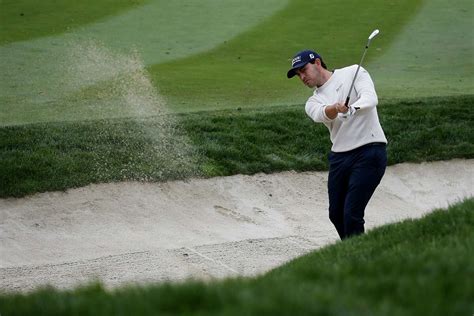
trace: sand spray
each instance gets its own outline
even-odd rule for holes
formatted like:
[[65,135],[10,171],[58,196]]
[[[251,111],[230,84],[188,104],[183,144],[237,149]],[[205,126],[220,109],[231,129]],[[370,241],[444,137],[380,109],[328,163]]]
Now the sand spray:
[[[120,150],[128,150],[135,154],[121,164],[120,177],[124,180],[155,180],[198,176],[197,160],[199,156],[176,117],[167,109],[166,102],[152,82],[138,52],[134,49],[127,53],[113,51],[97,41],[74,42],[70,47],[69,53],[71,62],[65,70],[64,91],[76,91],[63,100],[70,106],[79,106],[83,108],[91,107],[93,112],[100,113],[101,118],[109,111],[112,117],[127,118],[127,124],[115,124],[108,122],[96,136],[96,141],[102,141],[109,138],[112,129],[117,133],[115,129],[119,126],[123,129],[132,128],[128,130],[122,130],[119,134],[125,136],[119,140]],[[109,167],[107,163],[114,154],[117,144],[103,148],[94,163],[99,176],[103,174],[105,179],[109,172]],[[97,106],[106,112],[97,111]],[[118,121],[123,123],[123,118]]]

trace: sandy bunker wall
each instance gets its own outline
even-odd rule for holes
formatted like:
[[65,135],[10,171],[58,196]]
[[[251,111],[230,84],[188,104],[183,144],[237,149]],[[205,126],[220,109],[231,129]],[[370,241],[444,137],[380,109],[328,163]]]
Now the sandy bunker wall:
[[[130,182],[94,185],[62,192],[44,193],[21,199],[0,199],[0,283],[3,290],[22,290],[48,283],[62,287],[67,287],[96,278],[111,286],[131,282],[178,280],[190,277],[205,278],[238,275],[253,275],[266,271],[295,257],[337,240],[337,235],[327,216],[327,172],[284,173],[248,176],[239,175],[228,177],[159,183],[142,183]],[[474,160],[454,160],[443,162],[412,164],[402,164],[390,167],[368,206],[366,213],[366,225],[368,229],[390,222],[419,217],[435,208],[442,207],[474,195]]]

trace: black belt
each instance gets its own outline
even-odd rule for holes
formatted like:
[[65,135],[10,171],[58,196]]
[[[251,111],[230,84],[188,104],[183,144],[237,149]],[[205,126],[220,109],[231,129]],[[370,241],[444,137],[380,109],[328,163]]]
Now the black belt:
[[345,152],[332,152],[331,150],[331,153],[336,154],[350,154],[357,151],[368,147],[375,146],[386,146],[386,143],[382,142],[373,142],[371,143],[365,144],[361,146]]
[[371,146],[386,146],[386,143],[382,142],[372,142],[374,143],[369,143],[362,146],[360,147]]

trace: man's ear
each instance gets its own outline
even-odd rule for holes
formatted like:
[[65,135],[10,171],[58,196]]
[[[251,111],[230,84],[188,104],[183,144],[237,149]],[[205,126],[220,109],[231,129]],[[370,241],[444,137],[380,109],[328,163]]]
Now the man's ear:
[[318,58],[316,58],[313,63],[318,66],[321,66],[321,60]]

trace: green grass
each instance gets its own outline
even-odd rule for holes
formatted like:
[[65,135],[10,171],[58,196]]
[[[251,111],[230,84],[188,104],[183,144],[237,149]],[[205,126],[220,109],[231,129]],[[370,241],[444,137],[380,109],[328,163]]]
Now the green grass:
[[469,0],[457,1],[454,5],[441,0],[411,1],[316,1],[294,0],[283,10],[251,31],[245,33],[211,51],[188,58],[149,67],[150,73],[172,108],[182,111],[252,106],[292,104],[302,102],[311,94],[297,79],[287,81],[286,72],[289,66],[289,59],[295,52],[304,48],[312,48],[321,54],[331,69],[358,63],[367,37],[373,29],[378,28],[382,31],[372,43],[363,64],[373,76],[380,98],[405,98],[470,94],[474,94],[474,66],[473,62],[474,42],[471,37],[474,26],[474,7]]
[[[371,75],[376,79],[377,89],[383,98],[408,98],[435,95],[458,95],[474,93],[474,41],[473,37],[474,21],[474,4],[469,1],[458,1],[452,6],[441,0],[424,1],[423,6],[417,16],[405,25],[383,55],[368,64]],[[455,70],[455,76],[450,76],[451,70]]]
[[[150,181],[289,170],[327,170],[326,157],[330,147],[328,132],[324,126],[312,123],[305,115],[302,104],[310,93],[298,81],[285,79],[289,57],[297,50],[309,47],[321,52],[332,69],[357,62],[367,35],[375,28],[381,29],[381,34],[371,47],[365,65],[374,78],[381,102],[379,113],[389,141],[389,164],[474,157],[473,106],[474,101],[473,50],[474,8],[469,0],[460,0],[454,4],[439,0],[385,2],[370,0],[354,2],[289,0],[287,6],[268,18],[275,8],[264,1],[219,5],[221,1],[208,1],[174,10],[184,2],[164,1],[154,7],[146,0],[57,1],[5,0],[0,2],[0,68],[3,75],[0,84],[0,197],[19,197],[38,192],[62,190],[91,183],[129,180]],[[377,229],[367,234],[307,255],[258,278],[206,283],[195,282],[124,288],[106,292],[99,284],[71,291],[60,291],[48,288],[24,295],[0,295],[0,315],[47,314],[198,314],[241,315],[245,314],[418,315],[471,315],[474,311],[474,290],[470,279],[474,279],[474,203],[472,199],[446,211],[439,211],[420,221],[410,221]],[[163,123],[177,119],[173,115],[153,116],[157,112],[139,102],[123,102],[122,97],[122,64],[136,61],[129,51],[133,46],[143,60],[149,75],[171,109],[180,112],[225,109],[221,111],[201,112],[178,115],[177,125]],[[72,51],[83,53],[85,42],[76,38],[97,38],[103,46],[92,47],[101,53],[90,65],[98,64],[118,71],[107,78],[77,71],[88,65],[79,63]],[[242,10],[239,4],[246,7],[252,3],[253,16],[231,14]],[[132,77],[128,89],[140,91],[142,82]],[[465,95],[456,97],[424,98],[439,95]]]
[[[322,54],[330,67],[335,68],[358,62],[368,34],[376,27],[382,32],[372,44],[364,64],[372,75],[381,99],[425,97],[429,96],[474,94],[473,60],[474,44],[470,36],[474,27],[474,8],[469,0],[459,0],[454,4],[440,0],[394,1],[318,1],[288,0],[286,7],[284,0],[253,1],[249,0],[208,0],[190,4],[185,0],[148,2],[139,6],[128,6],[129,2],[121,2],[111,10],[105,0],[93,5],[76,4],[47,0],[39,4],[28,2],[2,3],[2,13],[10,31],[5,31],[12,41],[21,40],[20,30],[27,26],[32,39],[0,46],[0,69],[5,75],[0,78],[0,125],[54,121],[77,120],[128,116],[131,108],[143,106],[134,116],[151,116],[156,113],[146,105],[130,103],[116,107],[120,85],[109,95],[110,89],[124,72],[119,61],[141,58],[158,92],[165,98],[170,109],[181,112],[263,106],[276,106],[302,103],[311,92],[296,79],[288,81],[285,76],[291,55],[303,48],[314,48]],[[95,50],[108,54],[110,58],[94,60],[79,60],[71,51],[83,54],[90,38],[99,43]],[[17,14],[19,4],[38,9],[50,15],[39,14],[36,20],[24,24]],[[67,19],[76,11],[80,13],[77,18],[82,27],[73,26],[68,32],[49,37],[35,38],[42,34],[49,35],[67,30]],[[77,71],[88,66],[94,70],[102,64],[117,71],[109,76]],[[50,27],[50,23],[63,26]]]
[[[277,108],[262,110],[206,112],[186,115],[183,122],[191,138],[206,158],[204,165],[204,174],[211,176],[219,176],[237,174],[251,174],[259,172],[268,173],[287,170],[305,171],[310,170],[327,170],[327,155],[331,147],[328,129],[322,124],[316,124],[307,117],[302,106],[286,106]],[[388,165],[404,162],[415,162],[474,157],[474,132],[470,127],[474,119],[474,111],[467,106],[474,103],[474,96],[418,99],[382,103],[379,107],[379,115],[389,143],[388,152]]]
[[[329,135],[325,126],[314,123],[305,115],[303,105],[248,109],[182,114],[176,118],[172,115],[135,120],[126,119],[34,124],[0,128],[0,197],[14,196],[18,197],[37,192],[60,190],[87,185],[91,183],[133,180],[144,181],[160,181],[199,176],[208,177],[238,174],[268,173],[287,170],[327,170],[327,155],[330,149]],[[379,116],[389,142],[388,151],[388,163],[417,162],[463,158],[474,159],[474,132],[472,128],[474,95],[461,97],[431,98],[411,101],[401,100],[391,103],[385,102],[379,105]],[[170,125],[163,124],[170,121]]]
[[255,28],[231,40],[208,52],[170,62],[157,64],[148,68],[152,77],[172,108],[181,111],[227,108],[290,104],[303,102],[310,92],[296,79],[290,81],[286,77],[291,58],[296,52],[305,48],[313,48],[322,55],[329,67],[336,68],[357,63],[362,49],[370,32],[376,28],[381,28],[383,36],[374,41],[373,50],[367,56],[366,62],[380,57],[403,27],[418,11],[423,1],[399,1],[392,3],[381,1],[318,1],[292,0],[287,7]]
[[8,127],[1,129],[2,141],[0,153],[2,196],[18,196],[39,191],[52,191],[81,186],[89,183],[132,180],[145,181],[150,180],[157,181],[171,179],[179,179],[197,175],[194,153],[194,149],[186,144],[186,136],[164,125],[161,119],[145,122],[128,120],[114,121],[95,121],[76,123],[54,123],[17,127]]
[[66,291],[47,287],[24,294],[0,294],[0,310],[3,315],[178,315],[404,315],[471,315],[474,310],[474,286],[471,281],[474,277],[474,199],[470,199],[444,210],[438,210],[418,220],[409,220],[377,228],[364,235],[331,245],[296,259],[260,277],[207,282],[190,281],[183,283],[125,287],[107,291],[98,284]]
[[[121,117],[131,116],[130,111],[139,108],[134,116],[154,116],[157,111],[151,106],[138,97],[133,99],[124,98],[123,90],[141,91],[149,82],[146,71],[142,71],[143,75],[137,77],[132,68],[179,59],[208,50],[252,27],[284,6],[287,0],[268,0],[256,2],[251,0],[203,0],[194,2],[187,0],[155,0],[100,20],[68,31],[64,33],[0,46],[0,71],[4,74],[0,78],[0,125],[8,125],[41,122]],[[103,10],[107,14],[107,7],[99,3],[90,10]],[[42,23],[31,21],[34,28],[42,29]],[[43,5],[54,7],[54,1],[46,0]],[[12,22],[12,28],[21,28],[24,24]],[[13,16],[16,11],[7,7],[6,11]],[[59,15],[68,13],[59,11],[54,13]],[[157,91],[148,91],[156,95]]]
[[119,13],[121,11],[144,4],[148,0],[102,0],[98,1],[88,0],[82,1],[60,0],[52,1],[16,0],[2,0],[0,4],[0,45],[2,44],[56,34],[71,30],[76,27],[93,22],[101,18]]

